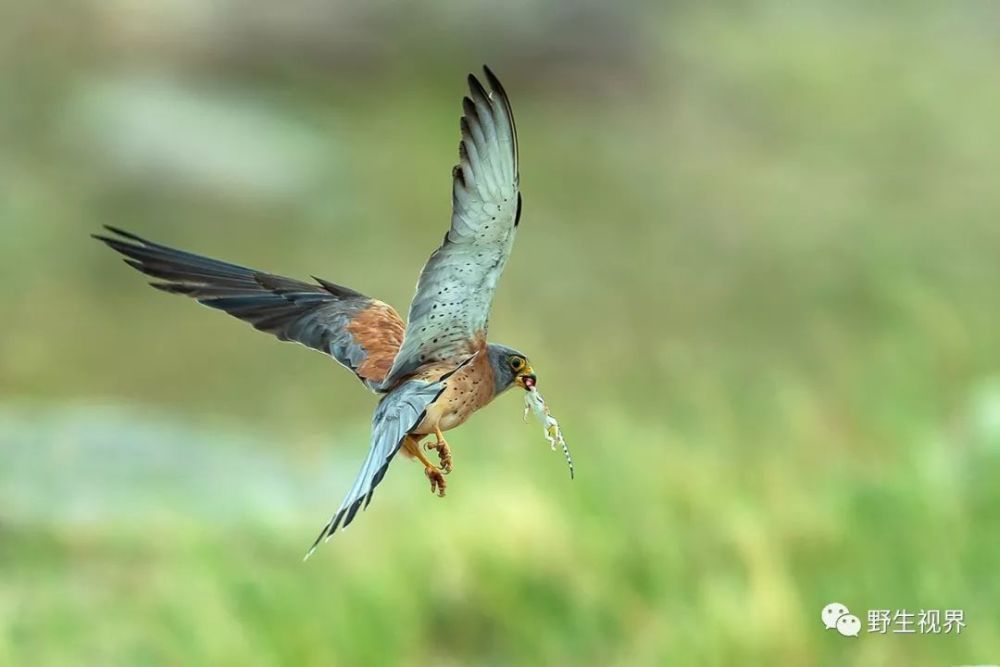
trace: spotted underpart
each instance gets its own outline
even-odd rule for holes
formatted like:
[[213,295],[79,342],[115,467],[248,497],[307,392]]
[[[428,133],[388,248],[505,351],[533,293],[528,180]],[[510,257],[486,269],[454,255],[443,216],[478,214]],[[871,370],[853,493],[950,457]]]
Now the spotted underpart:
[[[428,407],[425,417],[411,432],[417,435],[432,434],[437,429],[445,431],[455,428],[469,419],[475,412],[489,404],[492,400],[514,385],[516,374],[511,370],[509,360],[512,355],[525,356],[512,348],[495,344],[487,344],[464,366],[449,376],[443,383],[445,388],[441,395]],[[423,367],[416,377],[430,380],[440,376],[440,370],[449,368],[448,364],[440,363]]]
[[[444,390],[438,399],[428,407],[425,417],[412,431],[415,435],[432,434],[437,429],[445,431],[455,428],[465,422],[474,412],[488,404],[496,395],[493,384],[493,369],[488,356],[484,350],[474,355],[461,369],[449,375],[447,380],[443,381]],[[439,363],[424,366],[416,377],[428,380],[440,376],[442,370],[447,370],[451,364]]]

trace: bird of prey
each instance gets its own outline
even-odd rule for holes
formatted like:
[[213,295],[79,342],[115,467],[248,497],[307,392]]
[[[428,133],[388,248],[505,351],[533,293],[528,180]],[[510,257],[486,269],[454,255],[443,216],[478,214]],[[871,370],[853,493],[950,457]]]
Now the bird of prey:
[[[487,342],[487,329],[495,289],[511,251],[521,212],[517,136],[508,96],[490,68],[483,68],[488,89],[473,74],[468,76],[469,95],[464,97],[458,163],[452,170],[452,216],[447,235],[423,267],[405,324],[392,306],[345,287],[314,276],[315,283],[303,282],[171,248],[109,226],[110,235],[94,236],[124,256],[127,264],[156,280],[150,286],[169,293],[186,295],[207,306],[222,310],[283,341],[293,341],[327,354],[354,373],[371,390],[382,396],[373,414],[370,450],[353,485],[308,552],[352,522],[360,508],[367,506],[397,451],[421,463],[433,494],[446,495],[445,475],[453,470],[452,452],[442,433],[463,424],[473,413],[513,386],[532,391],[537,378],[526,356],[512,348]],[[439,462],[436,466],[421,448],[422,439],[434,436],[424,447],[436,452]]]

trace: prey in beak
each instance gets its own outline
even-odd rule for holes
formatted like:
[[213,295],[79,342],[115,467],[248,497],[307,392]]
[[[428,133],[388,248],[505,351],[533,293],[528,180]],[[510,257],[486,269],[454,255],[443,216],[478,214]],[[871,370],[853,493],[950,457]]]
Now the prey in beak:
[[526,366],[515,378],[515,383],[522,388],[528,391],[534,390],[537,382],[537,377],[530,366]]

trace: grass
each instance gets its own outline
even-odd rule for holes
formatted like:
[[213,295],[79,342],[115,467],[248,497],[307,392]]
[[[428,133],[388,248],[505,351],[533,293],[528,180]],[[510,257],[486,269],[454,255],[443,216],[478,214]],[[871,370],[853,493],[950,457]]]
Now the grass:
[[[199,64],[149,46],[144,58],[174,76],[139,74],[114,62],[115,42],[59,31],[60,49],[30,51],[31,72],[0,92],[0,116],[15,131],[0,161],[0,216],[7,230],[0,245],[0,426],[0,624],[1,664],[241,664],[948,665],[992,662],[1000,652],[995,564],[1000,561],[1000,412],[998,282],[998,52],[986,3],[829,8],[765,3],[754,9],[678,7],[634,17],[640,37],[601,70],[501,52],[491,59],[514,100],[521,140],[524,222],[497,300],[491,338],[527,352],[574,454],[578,477],[571,482],[534,423],[522,425],[520,398],[507,395],[451,436],[457,465],[444,502],[431,497],[419,469],[398,461],[364,518],[302,565],[300,557],[346,488],[364,449],[373,397],[320,355],[268,340],[245,325],[150,289],[86,235],[108,222],[205,254],[300,277],[315,273],[406,307],[418,269],[444,229],[462,74],[485,57],[471,47],[428,38],[413,62],[335,78],[303,54],[291,59],[262,47],[263,68],[210,59]],[[852,641],[823,630],[819,610],[834,599],[863,617],[866,609],[964,609],[968,628],[959,636],[866,635]],[[167,142],[150,144],[131,124],[158,113]],[[199,124],[238,111],[239,123],[219,134]],[[246,143],[268,146],[273,155],[239,150]]]

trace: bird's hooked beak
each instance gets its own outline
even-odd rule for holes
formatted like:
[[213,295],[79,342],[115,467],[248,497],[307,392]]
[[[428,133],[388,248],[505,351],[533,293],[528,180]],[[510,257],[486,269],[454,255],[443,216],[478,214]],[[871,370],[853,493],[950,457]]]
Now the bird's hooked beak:
[[537,382],[537,378],[533,370],[530,365],[526,365],[522,370],[515,378],[515,383],[522,388],[529,391],[535,388]]

